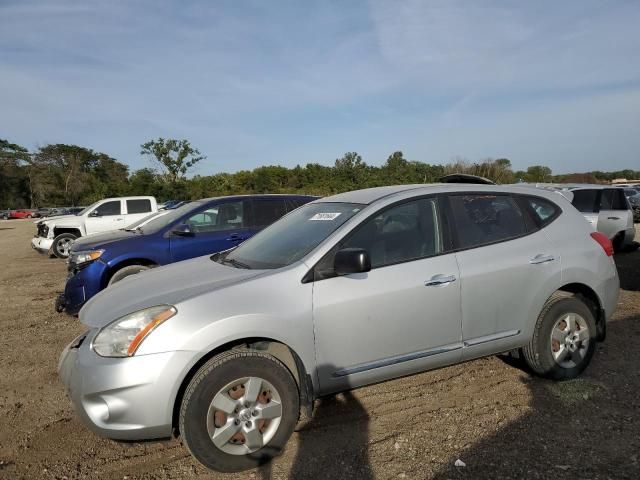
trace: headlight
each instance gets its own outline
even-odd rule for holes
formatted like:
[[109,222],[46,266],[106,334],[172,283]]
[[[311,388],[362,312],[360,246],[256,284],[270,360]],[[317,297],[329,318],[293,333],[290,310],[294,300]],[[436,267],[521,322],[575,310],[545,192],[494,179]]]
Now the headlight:
[[100,258],[104,251],[105,250],[92,250],[90,251],[84,251],[72,252],[69,262],[78,265],[91,262]]
[[176,308],[168,305],[160,305],[135,312],[116,320],[102,329],[92,342],[92,348],[99,355],[105,357],[122,357],[133,356],[141,343],[156,327],[176,314]]

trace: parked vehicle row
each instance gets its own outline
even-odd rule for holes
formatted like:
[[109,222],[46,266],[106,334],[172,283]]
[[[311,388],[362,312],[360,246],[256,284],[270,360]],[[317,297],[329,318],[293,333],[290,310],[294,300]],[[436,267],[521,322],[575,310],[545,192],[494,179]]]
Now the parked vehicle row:
[[[207,468],[228,472],[256,467],[282,451],[303,411],[310,413],[317,397],[502,352],[513,351],[539,376],[558,380],[576,377],[587,367],[617,305],[619,283],[609,236],[593,230],[566,197],[556,192],[531,187],[457,184],[382,187],[345,193],[321,199],[278,197],[242,197],[202,200],[150,218],[126,231],[80,240],[71,247],[71,274],[92,296],[78,313],[86,330],[63,350],[58,371],[80,418],[98,435],[121,440],[159,439],[177,433],[191,454]],[[137,276],[112,269],[130,253],[158,265]],[[591,206],[599,212],[612,211],[619,199],[605,190],[597,190]],[[200,242],[220,252],[185,260],[206,250]],[[577,189],[572,193],[578,205],[588,204]],[[119,271],[126,277],[104,288]],[[125,200],[120,200],[121,214],[128,211]],[[143,257],[150,252],[163,253],[157,258]],[[280,215],[276,222],[252,235]]]
[[7,220],[8,219],[37,218],[45,218],[54,216],[75,214],[83,209],[85,207],[66,207],[48,208],[42,207],[44,208],[30,209],[0,210],[0,218]]
[[205,199],[187,203],[177,208],[162,211],[142,219],[126,228],[89,236],[75,241],[71,247],[68,265],[69,273],[64,293],[57,300],[56,307],[59,312],[65,309],[71,314],[77,314],[86,301],[103,289],[127,277],[155,267],[208,254],[212,254],[233,248],[282,216],[315,198],[308,196],[286,195],[253,195]]

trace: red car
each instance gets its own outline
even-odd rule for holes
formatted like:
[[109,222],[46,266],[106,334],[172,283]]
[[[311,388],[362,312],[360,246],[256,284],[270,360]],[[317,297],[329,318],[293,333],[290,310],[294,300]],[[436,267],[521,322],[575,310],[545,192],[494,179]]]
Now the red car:
[[28,209],[19,209],[15,210],[11,210],[9,214],[9,218],[11,219],[15,219],[32,218],[34,215],[34,210]]

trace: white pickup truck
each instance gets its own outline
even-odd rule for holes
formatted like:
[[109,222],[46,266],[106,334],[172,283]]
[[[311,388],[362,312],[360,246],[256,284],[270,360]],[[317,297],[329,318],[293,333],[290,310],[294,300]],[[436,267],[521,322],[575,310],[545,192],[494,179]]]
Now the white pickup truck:
[[75,215],[68,215],[45,219],[37,222],[37,234],[32,240],[32,247],[42,253],[51,253],[60,258],[67,258],[71,247],[76,238],[96,233],[124,228],[150,214],[158,211],[156,199],[150,196],[136,196],[132,197],[109,198],[101,200],[91,205]]

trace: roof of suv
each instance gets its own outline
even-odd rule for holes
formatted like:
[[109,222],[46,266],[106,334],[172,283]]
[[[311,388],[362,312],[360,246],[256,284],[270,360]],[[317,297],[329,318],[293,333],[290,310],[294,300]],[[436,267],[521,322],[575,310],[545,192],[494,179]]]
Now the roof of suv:
[[342,193],[316,200],[322,202],[340,202],[364,204],[370,204],[383,198],[413,190],[422,190],[426,193],[431,193],[447,191],[463,192],[466,191],[496,191],[505,192],[522,193],[525,189],[534,194],[541,191],[530,185],[518,185],[514,184],[502,185],[467,184],[457,183],[436,183],[434,184],[420,184],[400,185],[377,187]]

